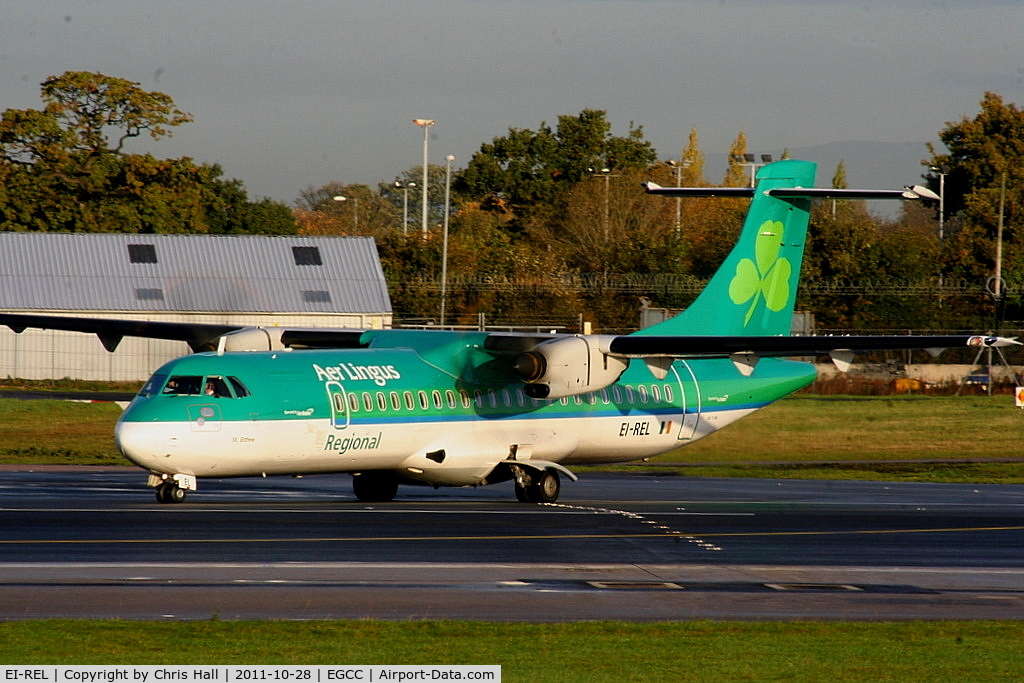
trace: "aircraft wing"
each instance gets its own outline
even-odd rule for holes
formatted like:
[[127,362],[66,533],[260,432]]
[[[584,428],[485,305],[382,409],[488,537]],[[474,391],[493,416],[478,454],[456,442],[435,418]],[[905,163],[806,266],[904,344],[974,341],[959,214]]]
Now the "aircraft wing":
[[817,355],[828,355],[842,372],[848,371],[857,352],[888,350],[924,349],[935,355],[947,348],[993,348],[1021,344],[1016,339],[976,335],[945,335],[783,336],[631,336],[614,337],[607,345],[610,355],[632,358],[645,358],[649,364],[658,357],[691,359],[704,358],[730,358],[741,374],[750,375],[761,357],[793,357]]
[[961,347],[998,347],[1021,344],[1015,340],[1001,337],[973,335],[910,335],[904,336],[882,335],[851,336],[652,336],[631,335],[616,337],[609,342],[609,352],[628,357],[662,356],[690,358],[728,357],[737,353],[748,353],[763,357],[824,355],[839,351],[852,351],[856,352],[886,350],[921,349],[941,349]]
[[51,329],[96,334],[107,350],[113,353],[123,337],[130,336],[164,339],[187,342],[193,351],[215,347],[217,338],[224,334],[240,329],[244,326],[235,325],[112,319],[41,315],[0,313],[0,323],[19,333],[28,328]]
[[302,348],[357,348],[365,346],[361,339],[365,330],[277,327],[263,328],[241,325],[113,319],[81,317],[0,313],[0,323],[19,333],[28,328],[49,329],[96,334],[106,349],[112,353],[125,336],[185,341],[194,352],[217,349],[222,337],[238,337],[239,344],[232,345],[234,350],[255,348],[260,349],[287,347]]

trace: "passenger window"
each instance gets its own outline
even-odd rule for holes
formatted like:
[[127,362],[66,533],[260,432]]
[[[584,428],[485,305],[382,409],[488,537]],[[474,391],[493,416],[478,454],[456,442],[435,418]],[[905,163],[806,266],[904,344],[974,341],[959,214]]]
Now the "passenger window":
[[405,391],[403,394],[405,405],[407,410],[413,410],[415,406],[414,398],[411,392]]
[[363,403],[365,410],[372,413],[373,407],[373,401],[372,397],[367,391],[362,394]]
[[360,408],[359,400],[358,395],[354,393],[348,394],[350,410],[352,412],[358,412]]
[[472,403],[470,396],[467,391],[463,390],[459,390],[460,398],[461,396],[462,408],[467,409],[471,407]]
[[377,392],[376,396],[378,408],[381,412],[387,411],[387,401],[385,395],[381,392]]
[[429,407],[429,402],[428,397],[425,391],[420,390],[417,393],[419,400],[419,405],[422,410],[427,410]]
[[660,389],[658,385],[652,385],[651,389],[654,402],[660,402],[661,400]]
[[674,394],[671,385],[665,385],[664,392],[665,396],[665,400],[670,403],[672,403],[674,399]]
[[648,394],[647,389],[645,385],[639,385],[637,389],[639,394],[640,402],[645,405],[648,401]]
[[452,390],[446,390],[445,394],[447,402],[449,409],[453,409],[457,406],[455,394]]
[[393,410],[397,411],[401,409],[401,401],[399,396],[397,392],[390,392],[390,396],[391,404]]
[[440,409],[443,407],[442,398],[440,392],[435,389],[432,393],[433,404],[436,409]]

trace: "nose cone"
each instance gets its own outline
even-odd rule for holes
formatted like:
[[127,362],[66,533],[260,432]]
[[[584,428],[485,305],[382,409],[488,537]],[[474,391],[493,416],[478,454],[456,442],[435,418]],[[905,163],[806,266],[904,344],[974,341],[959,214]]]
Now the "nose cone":
[[144,418],[146,399],[136,399],[123,413],[115,426],[115,441],[121,453],[129,460],[139,466],[155,472],[168,472],[169,448],[168,436],[164,427],[160,422]]
[[147,436],[139,423],[127,422],[119,420],[115,427],[115,441],[122,455],[135,464],[146,469],[152,469],[153,457],[152,459],[151,439]]

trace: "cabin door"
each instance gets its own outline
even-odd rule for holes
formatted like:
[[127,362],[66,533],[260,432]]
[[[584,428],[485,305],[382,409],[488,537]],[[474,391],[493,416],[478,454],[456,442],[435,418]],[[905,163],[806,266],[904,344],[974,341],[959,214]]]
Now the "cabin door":
[[334,429],[339,430],[343,430],[348,427],[350,419],[350,413],[347,393],[339,382],[333,381],[328,381],[325,385],[331,412],[331,424]]
[[700,416],[701,408],[701,403],[697,380],[691,368],[684,359],[672,364],[673,372],[677,378],[681,395],[681,401],[682,417],[680,430],[677,435],[677,440],[682,441],[692,440],[696,431]]

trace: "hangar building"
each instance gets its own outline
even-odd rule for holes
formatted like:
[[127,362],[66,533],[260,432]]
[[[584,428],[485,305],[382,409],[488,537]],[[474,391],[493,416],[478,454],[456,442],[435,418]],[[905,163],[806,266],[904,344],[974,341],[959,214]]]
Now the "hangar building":
[[[391,326],[392,314],[386,283],[372,237],[302,237],[40,233],[0,232],[0,309],[13,313],[250,325],[349,328],[381,328]],[[125,337],[114,353],[108,353],[94,334],[30,329],[18,334],[3,326],[0,330],[0,375],[28,379],[68,378],[111,381],[144,380],[165,361],[191,352],[187,343]]]

